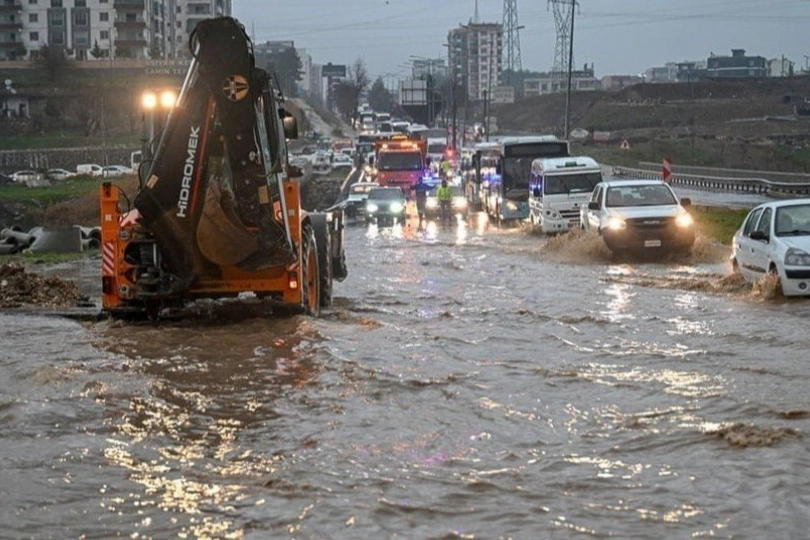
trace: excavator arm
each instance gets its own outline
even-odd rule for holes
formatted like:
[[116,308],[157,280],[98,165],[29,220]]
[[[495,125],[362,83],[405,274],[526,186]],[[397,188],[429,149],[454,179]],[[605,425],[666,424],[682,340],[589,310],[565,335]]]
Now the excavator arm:
[[191,37],[190,44],[193,60],[175,106],[170,112],[147,176],[134,201],[143,226],[150,230],[162,255],[162,271],[159,280],[148,284],[156,294],[168,293],[175,294],[192,287],[203,274],[218,266],[233,265],[249,271],[289,264],[295,260],[295,249],[290,229],[282,180],[287,157],[278,100],[268,72],[255,66],[252,44],[242,25],[233,18],[223,17],[200,21]]

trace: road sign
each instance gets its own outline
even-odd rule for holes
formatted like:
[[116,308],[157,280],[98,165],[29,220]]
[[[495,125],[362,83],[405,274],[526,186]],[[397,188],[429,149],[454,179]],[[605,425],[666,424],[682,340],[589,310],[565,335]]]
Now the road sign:
[[672,162],[671,158],[663,158],[662,171],[662,180],[667,183],[670,183],[670,178],[672,174]]

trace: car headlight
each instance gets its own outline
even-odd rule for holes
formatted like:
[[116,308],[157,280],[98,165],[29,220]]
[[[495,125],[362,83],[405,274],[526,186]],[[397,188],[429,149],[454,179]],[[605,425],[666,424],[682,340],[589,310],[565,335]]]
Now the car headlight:
[[785,255],[785,265],[794,266],[810,266],[810,255],[806,252],[802,250],[795,248],[789,248]]
[[517,204],[511,201],[508,201],[506,205],[507,209],[511,210],[512,211],[516,211],[518,208]]
[[400,213],[404,208],[403,204],[399,202],[394,202],[390,204],[390,208],[391,212],[396,213]]
[[625,220],[619,217],[614,216],[609,218],[606,228],[612,230],[623,230],[626,228],[626,224]]
[[550,209],[545,211],[545,214],[548,219],[557,220],[562,219],[562,217],[560,213],[555,209]]
[[694,221],[690,213],[684,213],[677,216],[675,222],[678,227],[683,228],[687,228],[693,226]]
[[378,210],[378,206],[374,203],[369,203],[366,205],[366,209],[367,211],[372,213],[377,211]]
[[438,201],[435,199],[428,199],[426,202],[426,208],[435,209],[438,205]]

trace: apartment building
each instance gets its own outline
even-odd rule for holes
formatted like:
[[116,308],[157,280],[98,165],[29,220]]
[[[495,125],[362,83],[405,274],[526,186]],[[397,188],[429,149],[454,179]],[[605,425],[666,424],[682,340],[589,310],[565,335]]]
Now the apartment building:
[[487,94],[492,95],[492,90],[499,86],[502,72],[502,43],[503,29],[502,24],[486,23],[471,23],[452,30],[448,34],[448,65],[451,79],[461,86],[466,92],[468,98],[474,100],[484,100]]
[[43,45],[63,48],[70,58],[77,60],[98,60],[118,58],[153,59],[172,59],[188,57],[188,41],[190,33],[199,21],[207,18],[231,14],[231,0],[0,0],[0,60],[28,60],[35,59]]

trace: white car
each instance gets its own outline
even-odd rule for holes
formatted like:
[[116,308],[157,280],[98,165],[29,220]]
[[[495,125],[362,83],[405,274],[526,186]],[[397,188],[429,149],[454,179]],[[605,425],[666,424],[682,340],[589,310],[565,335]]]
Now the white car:
[[135,174],[134,170],[130,168],[123,165],[110,165],[102,168],[101,175],[103,178],[118,177],[128,175]]
[[694,220],[686,209],[692,202],[689,198],[679,199],[669,185],[660,180],[651,179],[647,180],[606,180],[596,185],[587,206],[580,206],[580,223],[584,229],[598,231],[608,248],[614,253],[650,253],[685,252],[691,249],[695,240]]
[[338,153],[333,156],[331,165],[333,169],[345,168],[349,169],[353,168],[354,163],[351,157],[342,153]]
[[347,217],[356,217],[365,213],[365,203],[370,191],[375,188],[380,187],[376,182],[357,182],[350,186],[347,198],[344,202],[344,210]]
[[768,202],[760,205],[751,210],[733,237],[731,261],[733,270],[740,273],[749,283],[754,283],[768,273],[778,274],[783,296],[810,296],[810,198]]
[[76,175],[76,173],[60,168],[53,168],[47,170],[45,175],[48,179],[56,181],[63,181]]
[[32,170],[22,170],[14,172],[10,175],[11,179],[15,182],[25,182],[41,180],[42,176],[39,172]]

